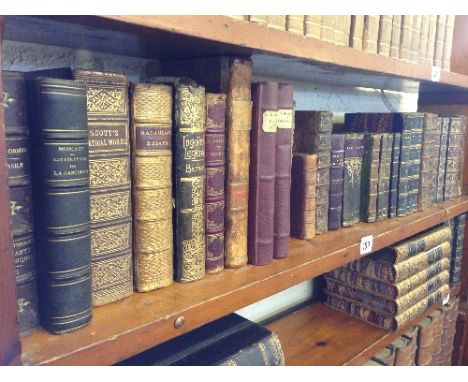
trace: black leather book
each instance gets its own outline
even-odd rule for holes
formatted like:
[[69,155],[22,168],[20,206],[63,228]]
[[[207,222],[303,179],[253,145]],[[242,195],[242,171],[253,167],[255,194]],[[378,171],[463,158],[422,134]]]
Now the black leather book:
[[8,180],[10,195],[11,224],[16,271],[16,279],[18,299],[18,320],[21,335],[29,334],[39,323],[37,292],[37,279],[35,250],[33,232],[33,211],[31,189],[30,156],[30,143],[29,138],[25,75],[20,72],[3,71],[4,104],[6,133]]
[[446,166],[447,154],[448,136],[450,124],[450,118],[446,117],[439,117],[438,119],[441,125],[440,136],[439,154],[438,169],[437,182],[436,203],[440,203],[444,201],[445,177]]
[[411,120],[410,124],[411,136],[411,140],[410,157],[408,173],[408,195],[407,214],[417,211],[418,202],[420,179],[421,154],[422,142],[422,128],[424,120],[424,113],[408,113],[407,120]]
[[35,206],[41,206],[34,210],[35,236],[37,247],[40,313],[42,325],[53,333],[58,334],[75,330],[88,324],[92,316],[91,301],[90,202],[88,139],[86,86],[70,80],[42,77],[36,73],[30,73],[27,80],[29,125],[32,145],[33,200]]
[[400,161],[401,133],[393,133],[392,155],[391,164],[391,178],[390,182],[389,199],[389,212],[388,216],[391,218],[397,216],[398,188],[399,171]]
[[360,198],[361,220],[365,222],[374,222],[377,218],[377,203],[379,172],[379,160],[381,144],[382,134],[376,134],[366,133],[364,136],[364,151],[362,161],[361,189]]
[[139,354],[117,364],[117,366],[228,366],[277,366],[284,365],[284,357],[281,345],[276,334],[263,327],[235,314],[231,314],[226,316]]
[[395,132],[401,132],[400,158],[398,183],[397,190],[397,216],[405,216],[408,212],[408,196],[410,191],[408,182],[410,158],[411,144],[411,136],[410,123],[411,119],[408,119],[408,113],[395,113],[393,120],[393,128]]
[[338,229],[341,227],[342,217],[343,193],[344,158],[344,144],[345,138],[344,134],[332,134],[331,143],[330,183],[329,192],[328,226],[328,230],[332,230]]
[[360,221],[360,209],[361,187],[361,180],[362,160],[364,149],[364,135],[356,133],[345,134],[344,163],[343,200],[343,207],[342,224],[344,227],[351,226]]
[[390,181],[392,161],[392,156],[393,134],[389,133],[383,133],[381,141],[380,152],[379,167],[377,199],[377,220],[383,220],[388,217],[389,209],[389,197]]

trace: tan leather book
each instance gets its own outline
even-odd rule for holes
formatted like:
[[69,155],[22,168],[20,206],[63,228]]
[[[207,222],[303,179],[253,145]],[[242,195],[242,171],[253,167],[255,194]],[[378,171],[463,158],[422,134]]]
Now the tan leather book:
[[332,43],[336,42],[335,41],[335,16],[329,15],[323,15],[321,21],[321,40]]
[[422,21],[422,16],[420,15],[414,15],[413,17],[412,30],[411,40],[410,57],[410,61],[417,62],[418,62],[419,58],[420,38],[421,25]]
[[351,15],[350,36],[350,46],[356,49],[362,50],[363,48],[364,21],[365,15]]
[[286,30],[289,32],[296,33],[294,34],[304,35],[304,20],[305,16],[301,15],[290,15],[286,16]]
[[250,15],[249,17],[249,21],[252,22],[257,23],[263,25],[267,25],[268,21],[267,17],[269,17],[266,15]]
[[420,366],[429,365],[432,363],[433,345],[434,341],[433,336],[433,331],[434,327],[432,318],[428,316],[421,321],[418,325],[419,329],[419,333],[417,341],[418,343],[418,347],[416,357],[416,364]]
[[267,18],[267,26],[276,29],[282,30],[286,30],[286,16],[282,15],[268,15]]
[[321,24],[322,16],[320,15],[306,15],[305,18],[305,36],[320,39],[321,37]]
[[400,46],[401,26],[402,16],[400,15],[393,15],[392,24],[392,31],[390,47],[390,57],[399,58]]
[[442,69],[450,72],[450,67],[451,55],[453,39],[454,28],[455,16],[453,15],[448,15],[446,19],[446,27],[445,31],[444,44],[442,64]]
[[414,339],[410,339],[403,336],[401,336],[390,345],[395,349],[395,353],[394,366],[411,366],[415,364],[415,358],[414,349],[416,342]]
[[393,19],[393,15],[381,15],[380,20],[378,40],[378,54],[386,56],[390,56],[390,50],[392,33]]
[[344,15],[335,15],[334,18],[334,31],[335,29],[334,38],[334,44],[342,46],[349,46],[349,41],[351,22],[351,17]]
[[377,45],[378,47],[378,40],[380,19],[380,15],[366,15],[364,21],[363,46],[363,50],[368,52],[377,54],[378,50]]
[[411,54],[411,41],[412,35],[413,19],[413,15],[403,15],[402,18],[401,28],[400,45],[400,54],[399,59],[410,60]]
[[392,366],[394,365],[395,357],[395,347],[389,346],[388,346],[383,349],[374,355],[371,359],[372,360],[386,366]]
[[128,79],[125,74],[77,69],[73,73],[75,80],[86,85],[87,94],[88,136],[89,147],[91,231],[92,277],[92,306],[99,306],[121,299],[133,294],[132,246],[131,186],[130,175],[130,148],[128,98]]
[[435,45],[436,41],[437,23],[437,15],[431,15],[430,14],[429,19],[428,40],[427,47],[425,63],[429,66],[433,66],[434,60]]
[[249,16],[247,15],[229,15],[229,17],[240,20],[245,21],[249,21]]
[[427,51],[428,47],[429,33],[430,15],[422,15],[421,18],[420,38],[419,49],[419,53],[418,62],[421,64],[425,64],[426,62]]
[[172,192],[172,86],[157,84],[141,84],[134,85],[131,103],[132,115],[132,148],[134,236],[134,258],[135,286],[140,293],[167,286],[173,282],[173,232],[172,217],[173,213]]
[[434,57],[433,65],[437,67],[442,68],[442,63],[444,51],[445,33],[447,17],[446,15],[437,15],[437,24],[435,40]]

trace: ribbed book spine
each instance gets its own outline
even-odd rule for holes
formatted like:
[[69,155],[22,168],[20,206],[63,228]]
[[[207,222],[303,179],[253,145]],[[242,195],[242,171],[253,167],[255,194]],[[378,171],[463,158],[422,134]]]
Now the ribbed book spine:
[[226,103],[226,96],[222,94],[206,93],[206,105],[207,109],[206,116],[205,162],[206,187],[205,188],[206,222],[205,230],[206,236],[206,258],[205,263],[206,271],[210,273],[218,272],[224,268],[224,208],[225,204],[224,200],[225,162],[225,125]]
[[250,22],[257,23],[263,25],[267,25],[268,20],[268,16],[266,15],[250,15],[249,18]]
[[409,60],[411,53],[411,41],[412,35],[413,17],[415,16],[409,15],[402,15],[401,27],[400,48],[400,52],[399,59]]
[[377,220],[383,220],[387,218],[389,213],[389,195],[391,171],[392,159],[392,153],[393,135],[388,133],[384,133],[381,140],[380,153],[378,177],[377,216]]
[[397,216],[404,216],[408,214],[409,207],[408,206],[408,196],[410,191],[408,178],[409,176],[410,154],[411,150],[411,131],[407,120],[407,116],[401,114],[393,115],[395,120],[394,125],[397,125],[398,131],[401,131],[400,160],[399,167],[397,206]]
[[92,318],[91,283],[90,197],[89,177],[88,131],[86,105],[86,87],[74,81],[39,77],[28,80],[28,110],[32,147],[32,168],[34,204],[43,208],[35,208],[35,237],[37,245],[39,280],[38,285],[41,321],[42,325],[53,333],[60,334],[75,330],[88,324]]
[[420,171],[419,175],[420,179],[420,183],[418,201],[418,209],[423,210],[429,207],[433,204],[433,193],[435,190],[433,183],[435,183],[432,177],[433,173],[433,167],[437,167],[437,163],[433,163],[437,160],[439,152],[437,142],[440,138],[437,132],[437,114],[425,113],[424,116],[424,122],[422,132],[421,161]]
[[335,16],[328,15],[324,15],[321,19],[321,40],[324,41],[332,43],[336,42],[335,41]]
[[458,216],[454,219],[453,226],[452,251],[450,269],[450,285],[456,285],[460,280],[461,265],[463,253],[464,241],[465,228],[466,220],[466,214]]
[[390,56],[391,41],[392,35],[392,27],[393,15],[380,15],[380,21],[378,39],[378,54],[386,56]]
[[464,130],[464,117],[450,117],[450,124],[448,136],[446,164],[445,169],[444,201],[450,200],[460,195],[461,195],[461,174],[463,150]]
[[173,216],[172,193],[172,117],[173,110],[172,86],[157,84],[137,84],[133,86],[131,103],[132,121],[131,126],[132,136],[133,215],[134,219],[133,241],[134,257],[134,280],[137,291],[144,292],[168,286],[173,282],[173,229],[172,220]]
[[437,27],[437,20],[438,16],[436,15],[431,15],[430,14],[429,19],[428,39],[427,50],[425,60],[426,65],[431,66],[433,66],[434,62],[434,56],[436,39]]
[[447,158],[447,152],[448,136],[450,125],[450,118],[446,117],[439,117],[437,121],[440,121],[441,126],[440,135],[439,156],[438,167],[437,184],[436,203],[440,203],[444,201],[445,179],[446,166]]
[[308,154],[294,153],[292,159],[292,172],[291,193],[294,197],[291,200],[291,214],[290,218],[291,228],[291,236],[306,240],[310,240],[315,236],[316,228],[316,192],[317,170],[317,154]]
[[286,16],[282,15],[268,15],[267,18],[267,26],[276,29],[282,30],[286,30]]
[[344,146],[345,138],[344,134],[332,134],[331,149],[330,177],[329,198],[328,223],[328,229],[331,230],[339,229],[341,227],[342,217],[343,195],[344,158]]
[[320,15],[305,15],[305,35],[308,37],[317,38],[315,39],[320,39],[321,35],[321,24],[322,16]]
[[345,227],[352,226],[360,221],[360,212],[361,182],[362,160],[364,150],[364,135],[351,133],[345,135],[344,161],[343,194],[343,206],[342,225]]
[[363,15],[352,15],[351,18],[350,41],[350,46],[356,49],[362,50],[363,48],[363,42],[364,24],[364,20],[365,16]]
[[377,54],[378,50],[378,41],[379,31],[380,17],[382,16],[376,15],[366,15],[364,21],[363,49],[363,50],[368,52]]
[[290,224],[290,209],[291,167],[292,145],[294,116],[293,85],[285,84],[280,83],[278,86],[278,112],[277,116],[278,120],[275,157],[276,163],[276,168],[274,198],[274,250],[273,257],[276,259],[287,257],[289,248]]
[[391,174],[389,196],[389,217],[392,218],[397,216],[398,194],[398,185],[399,175],[400,159],[401,137],[401,133],[393,133],[392,153],[391,166]]
[[[377,220],[377,200],[379,173],[379,159],[381,144],[382,134],[370,134],[368,133],[364,135],[364,151],[362,159],[362,173],[360,198],[361,220],[367,222],[373,222]],[[346,203],[347,199],[345,197],[344,202]]]
[[410,56],[410,60],[414,62],[418,62],[419,57],[420,39],[422,16],[420,15],[413,15],[412,32],[411,41]]
[[444,51],[445,31],[446,27],[447,15],[438,15],[437,18],[434,53],[433,65],[437,67],[442,68],[442,63]]
[[252,89],[253,111],[251,137],[250,177],[248,240],[248,256],[250,264],[259,265],[265,265],[271,263],[273,258],[273,244],[275,197],[275,185],[276,163],[275,159],[278,118],[278,83],[274,82],[253,83]]
[[442,70],[450,71],[451,56],[452,50],[453,37],[454,29],[455,15],[447,15],[446,22],[446,26],[444,38],[444,44],[442,64]]
[[103,305],[127,297],[133,293],[132,238],[130,155],[128,96],[128,80],[126,74],[83,70],[74,70],[74,79],[86,85],[87,95],[89,138],[91,210],[91,241],[93,296],[93,306]]
[[411,120],[410,124],[411,136],[411,140],[410,157],[408,173],[408,195],[407,214],[417,211],[419,190],[420,186],[420,170],[421,164],[422,132],[423,120],[424,118],[422,113],[413,113],[408,116],[407,121]]
[[420,40],[419,47],[418,62],[421,64],[425,65],[426,63],[426,58],[428,46],[429,32],[430,16],[428,15],[422,15],[421,23],[421,27],[419,32],[420,34]]
[[393,15],[392,24],[391,46],[390,49],[390,57],[399,58],[400,52],[400,46],[401,28],[402,16],[400,15]]
[[229,78],[227,88],[227,102],[226,137],[227,141],[226,150],[226,174],[225,191],[226,195],[225,206],[225,267],[230,268],[241,267],[247,263],[247,236],[248,214],[249,184],[250,133],[252,118],[251,86],[252,62],[248,59],[234,58],[229,61]]
[[290,15],[286,16],[286,30],[289,32],[296,33],[294,34],[304,35],[304,17],[306,16],[300,15]]
[[34,242],[33,219],[33,210],[31,188],[30,144],[28,126],[28,120],[25,76],[19,72],[2,71],[3,82],[7,156],[8,181],[10,196],[11,229],[16,270],[16,280],[18,299],[18,319],[21,336],[30,333],[39,323],[37,287],[36,255]]

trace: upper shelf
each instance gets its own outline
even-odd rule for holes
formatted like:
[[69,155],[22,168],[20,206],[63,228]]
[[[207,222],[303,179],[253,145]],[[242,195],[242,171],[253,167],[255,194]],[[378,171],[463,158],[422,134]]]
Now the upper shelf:
[[[421,83],[421,91],[468,89],[468,76],[442,71],[439,82],[431,82],[431,68],[423,65],[369,53],[348,47],[341,46],[252,23],[223,16],[95,16],[32,17],[8,16],[5,39],[87,49],[154,59],[188,58],[228,54],[254,55],[260,61],[256,70],[254,61],[254,70],[265,71],[270,74],[286,77],[290,76],[324,82],[334,81],[340,84],[402,91],[413,90]],[[273,54],[275,59],[267,58]]]

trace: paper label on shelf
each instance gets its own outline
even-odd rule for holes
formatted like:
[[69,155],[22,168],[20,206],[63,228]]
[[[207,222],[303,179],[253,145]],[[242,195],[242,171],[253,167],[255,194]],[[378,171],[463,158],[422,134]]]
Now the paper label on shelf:
[[373,235],[371,235],[361,238],[360,247],[360,255],[363,255],[368,254],[372,252],[373,242]]
[[443,305],[445,305],[449,302],[450,298],[450,294],[446,294],[448,295],[443,299]]
[[439,82],[440,80],[441,68],[433,66],[432,67],[431,76],[431,80],[435,82]]

